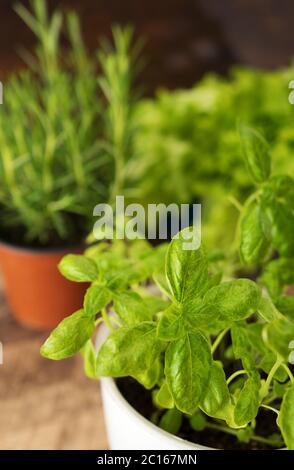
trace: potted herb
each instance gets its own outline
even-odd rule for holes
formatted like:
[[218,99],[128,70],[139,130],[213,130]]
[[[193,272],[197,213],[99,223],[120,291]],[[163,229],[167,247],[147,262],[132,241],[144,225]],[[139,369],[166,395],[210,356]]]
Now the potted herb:
[[[63,14],[56,10],[50,18],[44,0],[32,0],[32,13],[21,5],[17,6],[16,11],[38,38],[35,56],[24,52],[24,57],[30,66],[29,70],[9,79],[4,88],[4,103],[0,110],[0,144],[1,148],[0,169],[0,261],[4,276],[8,298],[12,311],[23,324],[37,328],[51,328],[72,311],[81,306],[85,290],[85,283],[78,287],[63,278],[58,271],[57,264],[66,252],[82,252],[84,239],[91,229],[93,209],[99,202],[107,202],[113,192],[121,189],[124,171],[123,160],[130,141],[131,126],[129,92],[132,83],[130,50],[131,34],[130,30],[114,30],[115,48],[100,49],[99,53],[102,73],[99,81],[97,77],[96,62],[89,59],[82,40],[78,19],[74,13]],[[61,50],[61,34],[66,31],[69,48],[66,53]]]
[[[236,241],[237,253],[230,252],[223,260],[201,247],[197,250],[185,250],[192,228],[186,228],[167,247],[152,248],[143,240],[127,244],[117,239],[112,245],[104,243],[89,248],[83,256],[68,255],[59,263],[60,271],[69,279],[79,282],[92,282],[85,296],[83,308],[61,322],[41,347],[42,356],[58,361],[81,351],[85,360],[85,372],[89,377],[101,378],[105,414],[110,444],[113,449],[270,448],[294,448],[294,384],[293,367],[289,363],[290,345],[294,337],[293,296],[288,295],[288,286],[293,283],[293,208],[294,182],[290,176],[271,176],[271,162],[267,144],[260,134],[242,124],[240,129],[244,156],[256,188],[243,205],[235,201],[241,211]],[[107,327],[98,334],[99,352],[95,351],[92,341],[96,326],[103,322]],[[154,292],[150,279],[160,292]]]

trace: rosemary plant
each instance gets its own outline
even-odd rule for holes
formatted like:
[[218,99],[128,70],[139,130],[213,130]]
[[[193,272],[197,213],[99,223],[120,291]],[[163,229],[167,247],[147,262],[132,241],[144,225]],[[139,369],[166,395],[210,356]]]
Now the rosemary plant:
[[[15,10],[36,36],[38,43],[34,54],[23,52],[24,59],[30,68],[14,76],[5,84],[5,102],[0,111],[0,229],[1,237],[22,244],[57,245],[72,242],[79,242],[88,232],[91,225],[93,209],[97,203],[106,200],[121,186],[126,145],[129,140],[129,121],[130,107],[129,102],[131,67],[128,57],[131,41],[131,31],[115,29],[114,34],[114,48],[110,51],[103,47],[99,53],[103,71],[100,82],[97,78],[98,61],[89,59],[82,39],[78,17],[73,13],[62,14],[59,10],[49,16],[45,0],[31,0],[31,12],[19,4]],[[66,35],[69,45],[65,52],[61,46],[61,33]],[[104,93],[108,102],[102,99]]]

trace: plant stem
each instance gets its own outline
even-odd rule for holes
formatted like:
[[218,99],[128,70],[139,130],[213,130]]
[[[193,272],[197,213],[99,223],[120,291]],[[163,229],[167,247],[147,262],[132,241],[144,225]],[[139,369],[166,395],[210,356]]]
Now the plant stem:
[[292,384],[294,383],[294,377],[291,371],[287,365],[283,363],[281,365],[286,371],[289,377]]
[[115,332],[114,331],[114,328],[107,313],[105,308],[103,308],[101,314],[102,312],[102,316],[104,321],[111,333]]
[[272,411],[278,415],[279,415],[279,410],[276,409],[276,408],[269,406],[265,404],[261,404],[260,406],[264,408]]
[[243,208],[242,204],[233,196],[231,195],[229,196],[228,197],[229,202],[231,202],[234,207],[241,213]]
[[[207,428],[226,433],[237,437],[238,431],[229,428],[225,426],[219,425],[212,423],[207,423]],[[265,437],[259,436],[253,434],[250,440],[251,440],[275,447],[276,446],[276,442],[275,441]]]
[[213,354],[226,334],[229,330],[229,328],[227,328],[221,332],[217,337],[212,346],[211,349],[212,354]]
[[267,395],[269,391],[270,385],[273,379],[276,372],[282,364],[280,357],[279,359],[278,357],[275,363],[269,373],[266,381],[264,385],[261,390],[261,397],[263,398]]
[[236,377],[240,375],[247,374],[247,371],[242,369],[243,370],[239,370],[233,373],[227,380],[227,385],[229,385]]
[[103,317],[99,317],[95,322],[95,326],[97,326],[104,321]]

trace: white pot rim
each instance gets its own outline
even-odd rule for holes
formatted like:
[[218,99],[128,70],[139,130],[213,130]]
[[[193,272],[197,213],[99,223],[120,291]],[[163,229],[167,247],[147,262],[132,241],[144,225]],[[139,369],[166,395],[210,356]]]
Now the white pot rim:
[[[159,440],[162,437],[175,445],[175,449],[184,449],[207,450],[223,450],[210,447],[186,440],[170,433],[158,427],[136,410],[126,399],[119,390],[113,378],[108,378],[104,377],[99,379],[100,386],[103,390],[103,395],[108,396],[123,410],[132,417],[132,420],[137,422],[139,426],[149,429],[150,433],[157,435]],[[98,350],[109,333],[107,329],[104,325],[99,328],[96,343],[96,349]],[[277,449],[280,450],[287,450],[287,448]]]
[[[114,401],[119,404],[119,406],[125,410],[125,412],[131,415],[133,420],[137,421],[139,425],[143,426],[152,432],[157,434],[159,439],[163,437],[175,443],[175,446],[179,446],[186,450],[188,445],[191,448],[206,450],[212,450],[212,448],[191,442],[174,435],[160,428],[154,424],[137,411],[133,407],[120,392],[113,378],[108,378],[104,377],[99,379],[100,385],[106,395],[111,396]],[[102,325],[98,331],[96,342],[96,348],[98,351],[108,334],[108,330],[105,325]]]
[[114,379],[110,378],[100,378],[101,385],[107,394],[111,395],[116,402],[125,409],[125,411],[132,414],[132,418],[139,422],[143,426],[148,428],[153,432],[157,432],[159,437],[163,435],[167,438],[174,441],[176,445],[177,444],[188,445],[197,449],[207,450],[211,448],[194,443],[181,438],[170,433],[160,428],[154,424],[137,411],[125,398],[121,393],[118,388],[116,384]]

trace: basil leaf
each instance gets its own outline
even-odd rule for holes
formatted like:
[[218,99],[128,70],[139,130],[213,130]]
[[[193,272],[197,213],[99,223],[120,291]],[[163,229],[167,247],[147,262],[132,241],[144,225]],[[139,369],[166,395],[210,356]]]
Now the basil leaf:
[[170,392],[167,384],[165,380],[158,391],[157,390],[154,394],[154,398],[156,405],[163,408],[167,408],[169,409],[174,408],[174,402],[172,396]]
[[91,340],[88,340],[82,349],[81,352],[84,359],[84,371],[87,377],[92,378],[96,378],[96,353],[93,344]]
[[211,368],[211,372],[209,380],[206,391],[201,400],[200,405],[201,410],[209,416],[214,418],[221,419],[226,419],[227,415],[227,408],[231,403],[231,399],[229,391],[227,384],[225,375],[222,364],[217,361],[213,361]]
[[294,213],[293,208],[294,180],[290,178],[276,178],[270,181],[262,192],[261,203],[269,218],[272,228],[272,244],[279,252],[281,256],[292,257],[294,256],[294,239],[293,235],[294,229]]
[[81,349],[87,341],[93,334],[95,327],[94,319],[85,314],[84,310],[80,310],[65,318],[52,332],[41,348],[40,352],[45,357],[55,360],[59,360],[73,355]]
[[179,302],[183,302],[200,295],[206,290],[208,279],[208,264],[206,256],[204,254],[202,247],[196,250],[191,250],[183,249],[188,240],[184,238],[190,233],[189,227],[180,232],[178,239],[174,238],[171,242],[167,251],[166,264],[166,274],[170,287],[172,293],[175,299]]
[[167,280],[166,275],[161,273],[157,273],[153,275],[153,279],[155,283],[163,294],[169,299],[173,298],[170,290],[170,287]]
[[294,425],[293,427],[294,419],[294,384],[292,384],[285,394],[282,403],[277,422],[281,430],[282,435],[289,450],[294,450]]
[[174,408],[169,410],[164,413],[160,420],[159,425],[160,428],[172,434],[177,434],[179,431],[181,427],[182,423],[182,413],[178,410]]
[[259,304],[258,311],[258,312],[263,319],[267,321],[271,321],[277,319],[281,317],[281,314],[277,309],[273,303],[270,298],[262,297]]
[[279,258],[268,263],[261,278],[264,283],[267,287],[273,298],[279,297],[282,293],[284,287],[294,284],[294,258]]
[[272,243],[273,247],[277,249],[281,256],[288,257],[294,257],[294,239],[293,235],[294,231],[294,216],[293,207],[290,206],[276,199],[273,199],[272,194],[269,195],[270,202],[268,202],[266,207],[268,216],[272,227]]
[[153,313],[144,302],[140,295],[134,292],[120,292],[114,296],[114,309],[117,314],[125,325],[132,325],[140,323],[144,321],[148,321],[152,320]]
[[236,359],[241,359],[245,370],[254,368],[254,358],[251,345],[249,341],[248,329],[244,326],[236,324],[231,327],[231,333],[233,352]]
[[241,426],[245,426],[254,419],[257,415],[260,403],[259,392],[261,384],[259,375],[256,371],[256,373],[248,378],[245,383],[239,395],[235,406],[234,413],[234,418],[236,425]]
[[253,179],[257,183],[262,183],[266,181],[269,177],[271,172],[271,158],[269,152],[269,147],[267,143],[261,134],[247,126],[241,123],[240,128],[241,145],[243,154],[249,171]]
[[94,284],[88,288],[84,300],[84,310],[86,314],[90,316],[94,316],[106,306],[111,300],[112,295],[110,291],[103,285]]
[[98,269],[96,264],[93,260],[82,255],[69,254],[63,257],[59,264],[59,269],[63,276],[72,281],[79,282],[91,282],[96,280],[98,276]]
[[103,344],[98,354],[97,361],[97,375],[101,377],[118,377],[131,376],[148,388],[154,386],[157,379],[158,369],[150,381],[150,372],[158,366],[159,370],[159,364],[155,364],[162,350],[162,345],[157,338],[156,333],[156,324],[153,322],[143,322],[139,324],[129,327],[124,327],[120,328],[109,336]]
[[249,205],[244,207],[241,218],[240,229],[240,257],[243,264],[248,265],[254,265],[262,262],[268,255],[270,247],[271,236],[269,222],[266,216],[256,201],[252,201]]
[[204,414],[200,412],[196,412],[196,414],[195,414],[189,418],[189,423],[192,429],[198,432],[199,431],[203,431],[207,426],[207,422],[206,418]]
[[220,316],[220,313],[215,305],[211,303],[204,303],[198,298],[196,298],[186,303],[183,306],[185,318],[187,319],[187,323],[194,329],[201,329],[208,328],[215,325],[217,320]]
[[289,347],[289,343],[294,339],[294,323],[285,317],[280,319],[272,321],[264,326],[262,334],[265,343],[271,350],[277,354],[282,358],[287,361],[290,353]]
[[254,313],[258,308],[261,296],[260,290],[256,283],[248,279],[239,279],[223,283],[210,289],[205,295],[203,300],[205,304],[212,304],[220,314],[222,319],[234,321],[238,321],[246,318]]
[[294,297],[293,295],[289,295],[287,296],[283,296],[279,298],[276,304],[280,312],[291,320],[294,321]]
[[186,329],[185,320],[183,314],[182,309],[178,308],[173,305],[163,312],[163,314],[160,319],[158,324],[157,331],[158,338],[164,341],[172,341],[177,339],[185,335]]
[[165,373],[168,386],[176,406],[181,411],[188,414],[193,414],[196,410],[201,399],[206,390],[209,379],[212,359],[211,354],[210,347],[205,337],[199,332],[186,334],[184,337],[170,343],[166,351],[165,366]]

